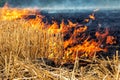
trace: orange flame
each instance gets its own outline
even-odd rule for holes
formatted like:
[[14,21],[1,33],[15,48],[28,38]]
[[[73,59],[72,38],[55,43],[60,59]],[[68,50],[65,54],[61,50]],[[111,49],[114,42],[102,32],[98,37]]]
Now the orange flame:
[[6,3],[4,7],[0,9],[1,13],[0,11],[0,20],[4,20],[2,21],[6,20],[10,20],[8,21],[12,20],[21,19],[27,15],[29,14],[33,14],[35,11],[36,10],[23,9],[18,8],[20,9],[17,8],[13,8],[9,7],[10,6]]
[[104,33],[100,33],[98,30],[95,34],[95,35],[97,38],[98,39],[102,41],[102,40],[106,38],[106,36],[110,35],[109,34],[109,32],[108,28],[106,28]]
[[32,27],[35,29],[40,29],[44,28],[45,24],[42,20],[43,18],[44,17],[40,15],[36,15],[36,18],[34,19],[29,19],[28,21],[28,25],[29,23],[31,28]]
[[95,20],[95,18],[94,13],[90,15],[89,14],[89,18],[93,20]]
[[116,41],[114,37],[112,36],[107,36],[106,43],[107,44],[111,44],[111,45],[115,43],[116,43]]

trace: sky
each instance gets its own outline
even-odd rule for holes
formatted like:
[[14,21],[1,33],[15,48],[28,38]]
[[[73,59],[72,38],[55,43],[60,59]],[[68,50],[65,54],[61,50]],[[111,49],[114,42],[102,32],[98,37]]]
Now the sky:
[[120,8],[120,0],[20,0],[16,2],[16,0],[9,0],[9,2],[12,6],[27,7],[36,7],[46,9],[92,9],[90,8],[94,9],[97,8],[102,9],[106,8],[104,9],[108,8],[106,9],[110,8],[108,9]]

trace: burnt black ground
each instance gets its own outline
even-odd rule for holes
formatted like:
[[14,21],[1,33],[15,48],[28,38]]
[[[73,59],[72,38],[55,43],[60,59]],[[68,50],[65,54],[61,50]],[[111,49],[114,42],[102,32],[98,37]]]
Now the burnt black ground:
[[[89,14],[93,13],[93,11],[87,10],[89,11],[85,10],[83,11],[75,11],[77,12],[73,11],[75,12],[71,11],[61,11],[53,13],[50,13],[46,11],[41,11],[42,15],[44,15],[46,20],[51,23],[51,20],[54,20],[60,23],[62,19],[66,20],[64,21],[67,22],[67,20],[72,20],[70,21],[82,23],[82,21],[86,18],[88,18]],[[95,11],[95,15],[96,19],[93,23],[88,26],[93,27],[97,27],[99,23],[100,25],[101,23],[101,27],[120,27],[120,22],[119,24],[120,18],[120,10],[100,10],[96,12]]]

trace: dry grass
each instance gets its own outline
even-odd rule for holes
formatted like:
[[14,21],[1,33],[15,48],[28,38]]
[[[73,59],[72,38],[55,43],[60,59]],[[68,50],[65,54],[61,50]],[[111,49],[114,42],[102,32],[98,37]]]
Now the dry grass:
[[[60,68],[62,67],[57,68],[48,66],[45,64],[41,62],[40,63],[36,62],[36,59],[42,57],[55,59],[56,63],[60,62],[61,58],[63,54],[63,41],[60,33],[55,35],[50,34],[50,33],[45,30],[37,29],[30,27],[32,25],[24,25],[26,22],[23,20],[17,20],[15,21],[1,21],[0,24],[0,79],[3,80],[8,80],[6,79],[13,80],[119,80],[120,78],[120,62],[118,58],[118,51],[116,51],[116,55],[112,57],[114,58],[112,59],[102,59],[94,58],[91,60],[88,61],[96,61],[94,62],[98,64],[88,64],[87,66],[78,68],[78,60],[76,57],[76,63],[75,61],[74,69],[72,70],[65,68]],[[45,66],[44,68],[41,66]]]

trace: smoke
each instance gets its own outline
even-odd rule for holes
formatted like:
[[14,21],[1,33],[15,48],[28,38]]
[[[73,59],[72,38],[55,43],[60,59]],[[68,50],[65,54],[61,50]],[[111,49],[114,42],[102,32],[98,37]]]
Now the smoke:
[[41,9],[56,10],[72,9],[94,9],[98,8],[101,9],[116,9],[120,8],[120,4],[119,6],[120,0],[9,0],[8,3],[14,7],[37,7]]

